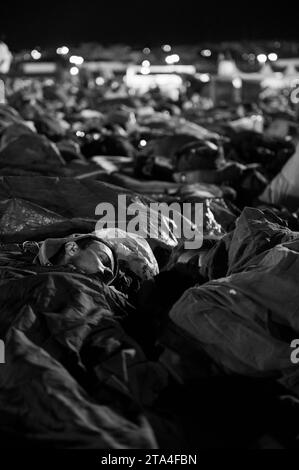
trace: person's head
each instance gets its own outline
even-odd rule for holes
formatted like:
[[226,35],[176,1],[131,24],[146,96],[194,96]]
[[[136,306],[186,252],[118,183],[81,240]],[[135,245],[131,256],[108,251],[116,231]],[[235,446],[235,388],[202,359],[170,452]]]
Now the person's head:
[[49,252],[48,259],[50,264],[58,266],[71,265],[79,270],[91,275],[98,274],[103,281],[107,283],[111,282],[115,276],[117,265],[116,257],[112,248],[107,243],[92,235],[76,237],[61,240],[60,246],[58,246],[58,240],[47,240],[47,246],[44,251]]

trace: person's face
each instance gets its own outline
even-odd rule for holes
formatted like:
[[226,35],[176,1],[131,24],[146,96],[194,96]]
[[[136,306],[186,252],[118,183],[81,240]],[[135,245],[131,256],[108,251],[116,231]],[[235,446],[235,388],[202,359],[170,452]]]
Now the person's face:
[[113,277],[113,264],[114,260],[112,250],[104,244],[99,241],[93,241],[88,247],[84,249],[80,249],[77,244],[73,242],[69,249],[70,249],[69,254],[71,256],[71,260],[72,264],[81,270],[89,274],[100,274],[105,282],[109,282]]

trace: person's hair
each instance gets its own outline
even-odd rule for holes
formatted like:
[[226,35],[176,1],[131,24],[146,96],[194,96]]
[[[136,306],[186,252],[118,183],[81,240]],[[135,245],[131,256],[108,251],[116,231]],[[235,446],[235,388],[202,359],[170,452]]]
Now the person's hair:
[[[60,265],[62,262],[65,256],[65,246],[69,241],[73,241],[77,244],[80,249],[80,250],[84,250],[88,248],[93,242],[100,242],[106,244],[106,243],[101,240],[95,236],[92,235],[88,236],[88,237],[76,240],[76,239],[71,240],[71,239],[66,242],[66,243],[62,245],[58,252],[52,257],[51,257],[49,261],[54,265]],[[111,249],[114,256],[114,252],[112,248],[107,244]]]

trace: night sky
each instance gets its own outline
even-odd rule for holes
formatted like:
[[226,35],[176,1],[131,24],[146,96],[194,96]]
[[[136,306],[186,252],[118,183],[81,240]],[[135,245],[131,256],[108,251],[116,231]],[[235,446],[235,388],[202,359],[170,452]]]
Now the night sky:
[[144,1],[88,0],[34,1],[27,0],[17,3],[10,0],[2,0],[0,10],[0,37],[7,42],[12,49],[39,46],[54,46],[65,44],[74,45],[81,42],[96,41],[104,44],[115,43],[126,43],[141,46],[165,43],[195,43],[205,41],[235,40],[246,39],[252,40],[265,39],[299,39],[298,14],[290,2],[286,1],[269,4],[262,1],[217,2],[211,0],[199,1],[182,0],[164,1]]

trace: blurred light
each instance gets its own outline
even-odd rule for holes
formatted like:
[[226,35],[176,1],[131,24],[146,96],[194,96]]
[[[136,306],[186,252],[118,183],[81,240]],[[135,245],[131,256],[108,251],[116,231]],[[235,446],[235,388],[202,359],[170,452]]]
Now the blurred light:
[[50,79],[46,79],[44,83],[45,83],[45,86],[51,86],[55,84],[55,81],[54,80],[49,78]]
[[70,62],[71,63],[77,65],[82,65],[84,61],[84,58],[80,56],[71,56],[69,60]]
[[146,60],[145,59],[142,63],[142,67],[150,67],[151,63],[150,65],[150,61]]
[[229,77],[233,79],[233,77],[237,75],[238,72],[236,67],[236,63],[232,60],[226,59],[224,59],[219,61],[218,70],[218,74],[221,76]]
[[249,53],[248,59],[251,61],[255,61],[256,57],[255,54],[251,53],[250,55]]
[[264,54],[259,54],[257,57],[258,62],[261,63],[266,63],[267,61],[267,56]]
[[298,88],[294,90],[293,90],[290,96],[290,99],[293,104],[299,104],[299,88]]
[[147,141],[143,139],[143,140],[140,141],[140,145],[141,147],[145,147],[147,145]]
[[162,50],[165,52],[171,52],[172,49],[170,45],[166,44],[162,46]]
[[200,74],[199,79],[201,82],[206,83],[210,82],[210,75],[208,74]]
[[151,52],[150,48],[147,47],[143,49],[143,53],[146,55],[149,55]]
[[205,49],[201,51],[201,55],[204,57],[211,57],[212,53],[210,49]]
[[241,78],[237,77],[233,79],[232,83],[234,88],[239,89],[243,88],[242,87],[242,82]]
[[31,51],[31,55],[34,60],[38,60],[40,59],[42,55],[41,54],[38,50],[35,49]]
[[167,56],[165,59],[166,63],[170,65],[177,63],[180,61],[180,58],[178,54],[174,54]]
[[275,77],[281,80],[284,78],[284,74],[281,72],[275,72]]
[[69,52],[69,48],[67,46],[64,46],[57,48],[56,53],[59,55],[67,55]]
[[105,81],[103,77],[99,76],[95,79],[95,81],[96,85],[100,86],[104,85]]
[[99,140],[101,136],[99,133],[95,133],[94,135],[93,133],[93,139],[95,140]]
[[278,55],[275,53],[271,53],[268,55],[268,59],[273,62],[278,60]]
[[146,75],[150,74],[150,68],[148,67],[142,67],[141,69],[141,73],[142,75]]
[[77,137],[79,137],[83,138],[85,135],[86,134],[82,131],[77,131],[76,134]]
[[79,74],[79,70],[78,67],[74,67],[76,66],[72,67],[71,66],[70,73],[72,76],[75,76]]

